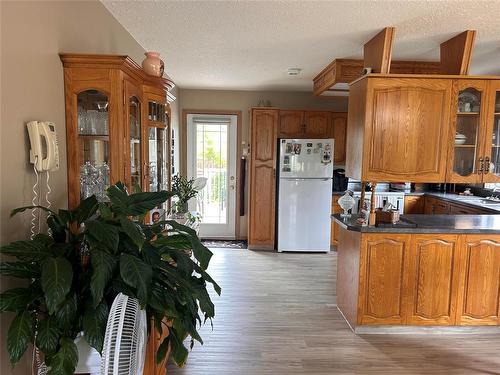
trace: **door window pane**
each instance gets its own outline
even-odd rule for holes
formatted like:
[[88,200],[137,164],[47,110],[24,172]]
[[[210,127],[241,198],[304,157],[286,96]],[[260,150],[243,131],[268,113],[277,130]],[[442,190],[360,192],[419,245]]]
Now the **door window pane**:
[[196,123],[196,177],[207,177],[207,186],[199,193],[196,210],[202,214],[202,223],[226,224],[228,220],[227,214],[228,192],[227,190],[228,186],[227,171],[228,165],[228,124],[206,123]]

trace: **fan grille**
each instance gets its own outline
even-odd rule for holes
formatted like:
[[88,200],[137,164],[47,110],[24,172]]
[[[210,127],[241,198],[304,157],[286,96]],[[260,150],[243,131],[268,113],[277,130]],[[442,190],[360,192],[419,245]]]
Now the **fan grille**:
[[101,366],[101,374],[106,375],[134,375],[142,373],[144,359],[146,338],[147,334],[145,311],[140,309],[138,300],[120,293],[115,299],[112,305],[107,324],[105,336]]

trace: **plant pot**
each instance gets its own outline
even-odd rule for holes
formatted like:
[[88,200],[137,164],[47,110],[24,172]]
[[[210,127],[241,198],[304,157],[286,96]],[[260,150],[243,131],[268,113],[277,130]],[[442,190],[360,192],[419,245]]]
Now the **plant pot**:
[[159,56],[161,55],[157,52],[146,52],[145,54],[146,58],[144,59],[142,63],[142,67],[145,73],[152,76],[161,77],[163,73],[162,61]]
[[75,370],[75,374],[87,374],[96,375],[100,374],[101,360],[101,355],[93,348],[88,344],[84,337],[80,334],[74,341],[78,349],[78,354],[79,358],[77,366]]

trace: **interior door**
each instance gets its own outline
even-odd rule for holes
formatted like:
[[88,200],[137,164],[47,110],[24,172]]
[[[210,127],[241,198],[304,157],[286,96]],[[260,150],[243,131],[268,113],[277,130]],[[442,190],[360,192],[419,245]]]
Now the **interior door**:
[[187,122],[188,126],[187,148],[188,178],[204,177],[208,179],[205,187],[198,195],[189,202],[189,211],[196,211],[201,215],[200,232],[200,238],[235,238],[237,178],[236,172],[237,144],[237,115],[188,114]]

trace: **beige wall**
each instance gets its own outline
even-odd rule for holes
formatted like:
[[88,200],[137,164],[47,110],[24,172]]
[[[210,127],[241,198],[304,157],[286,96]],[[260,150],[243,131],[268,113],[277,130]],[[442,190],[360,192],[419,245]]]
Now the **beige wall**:
[[[140,63],[144,50],[106,9],[99,1],[10,2],[1,1],[1,88],[0,161],[0,202],[1,244],[28,236],[28,215],[22,215],[13,219],[8,219],[10,210],[16,207],[29,204],[31,200],[34,175],[28,163],[28,143],[25,123],[31,119],[55,121],[58,135],[61,162],[60,170],[51,174],[52,200],[53,208],[65,207],[67,203],[66,158],[63,71],[58,52],[69,52],[127,54]],[[28,374],[27,361],[22,362],[12,372],[5,350],[6,330],[10,317],[3,313],[1,320],[0,348],[1,354],[1,374]],[[11,280],[3,279],[1,289],[9,288],[15,283]]]
[[[284,109],[317,109],[337,111],[347,111],[347,97],[315,97],[312,93],[302,92],[283,92],[261,91],[237,91],[182,89],[180,91],[180,114],[185,110],[219,110],[242,111],[242,130],[241,128],[242,141],[247,141],[250,121],[249,116],[249,108],[253,106],[257,106],[260,100],[269,101],[272,106]],[[182,171],[186,174],[185,157],[185,133],[183,132],[183,141],[181,149]],[[240,223],[240,237],[246,237],[246,228],[247,226],[246,217],[242,217]],[[183,128],[185,119],[181,119],[180,123]]]

